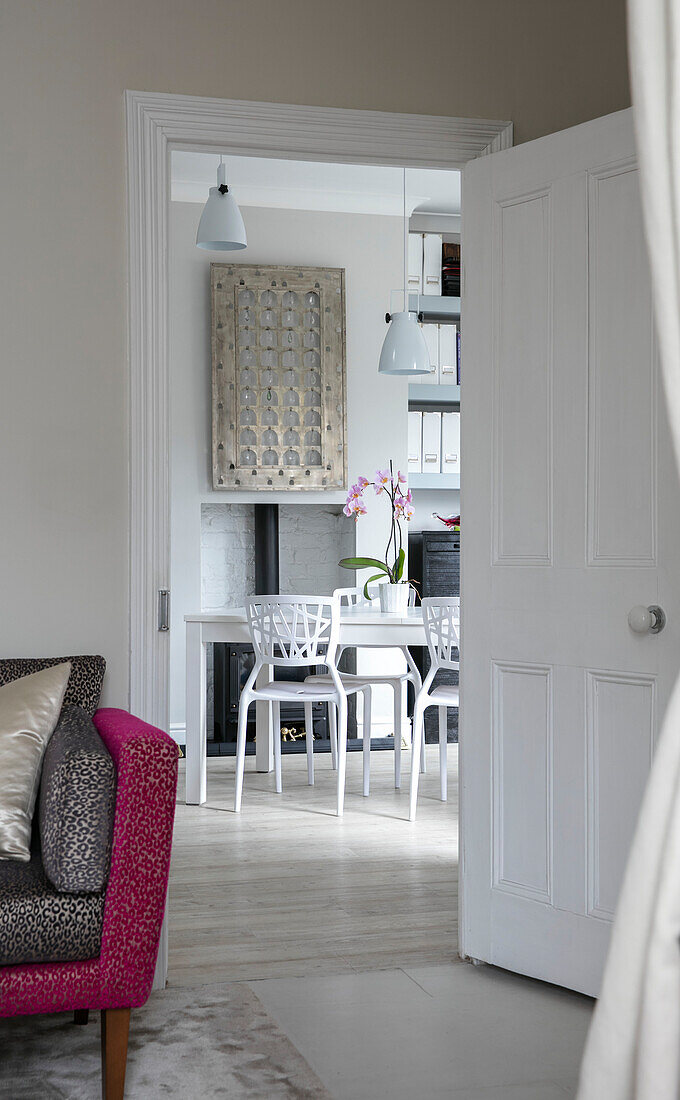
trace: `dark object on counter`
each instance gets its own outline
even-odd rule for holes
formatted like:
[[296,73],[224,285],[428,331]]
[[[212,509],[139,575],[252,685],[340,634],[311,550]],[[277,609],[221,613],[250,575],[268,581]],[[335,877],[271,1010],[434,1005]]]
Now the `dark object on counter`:
[[[448,530],[409,532],[409,577],[415,581],[421,597],[460,596],[460,531]],[[426,743],[436,743],[438,739],[438,721],[437,708],[429,708],[425,713],[425,733]],[[411,651],[423,678],[429,667],[429,654],[425,648],[413,647]],[[448,708],[448,742],[458,742],[458,711],[454,708]],[[441,670],[435,679],[435,685],[442,683],[458,684],[458,673],[451,670]]]
[[431,514],[448,528],[451,529],[460,528],[460,515],[445,517],[434,512]]

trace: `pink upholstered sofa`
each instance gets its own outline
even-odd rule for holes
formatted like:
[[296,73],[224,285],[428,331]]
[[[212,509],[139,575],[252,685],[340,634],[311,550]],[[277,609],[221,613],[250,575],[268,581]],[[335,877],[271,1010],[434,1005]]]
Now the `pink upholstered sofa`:
[[74,1011],[76,1023],[86,1023],[88,1009],[101,1010],[103,1093],[106,1100],[123,1100],[130,1009],[143,1005],[151,991],[167,889],[177,780],[177,746],[168,735],[119,709],[98,709],[92,721],[115,765],[116,785],[110,867],[104,893],[100,954],[80,961],[45,962],[0,966],[0,1016]]

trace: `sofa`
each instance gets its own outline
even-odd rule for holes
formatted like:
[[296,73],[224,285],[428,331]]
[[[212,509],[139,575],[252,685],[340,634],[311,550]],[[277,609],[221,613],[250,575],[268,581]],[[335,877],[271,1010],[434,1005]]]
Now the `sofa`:
[[[94,670],[103,677],[102,658],[50,658],[48,663],[71,660],[72,671],[61,714],[46,750],[42,768],[30,862],[0,861],[0,1016],[73,1011],[75,1023],[87,1023],[89,1009],[101,1012],[102,1089],[105,1100],[123,1100],[130,1010],[145,1004],[152,986],[167,890],[177,779],[177,745],[167,734],[118,708],[95,709],[100,693],[83,674],[83,662],[102,662]],[[22,672],[23,662],[0,662],[0,683],[35,670],[35,664]]]

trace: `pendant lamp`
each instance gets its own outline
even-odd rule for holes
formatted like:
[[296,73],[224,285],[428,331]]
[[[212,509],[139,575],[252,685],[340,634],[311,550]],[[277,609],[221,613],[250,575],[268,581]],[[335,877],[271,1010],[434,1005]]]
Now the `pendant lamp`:
[[404,259],[404,311],[385,315],[389,326],[382,348],[378,369],[379,373],[391,375],[416,376],[432,373],[433,369],[421,327],[418,323],[417,312],[409,311],[408,288],[408,221],[406,207],[406,167],[403,171]]
[[226,183],[226,168],[221,157],[217,173],[217,186],[210,188],[209,195],[200,219],[196,240],[197,247],[208,250],[236,250],[245,248],[247,244],[245,226],[239,209]]

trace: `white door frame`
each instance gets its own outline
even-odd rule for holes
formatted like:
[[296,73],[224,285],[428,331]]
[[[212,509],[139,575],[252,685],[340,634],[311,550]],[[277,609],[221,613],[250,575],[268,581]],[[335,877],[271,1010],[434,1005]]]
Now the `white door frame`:
[[168,729],[169,636],[157,629],[157,592],[170,584],[170,527],[169,302],[168,237],[170,186],[170,152],[174,149],[223,152],[240,155],[462,170],[467,160],[512,146],[512,122],[266,103],[126,91],[127,160],[130,474],[129,503],[130,549],[130,629],[129,702],[131,710],[159,727]]

